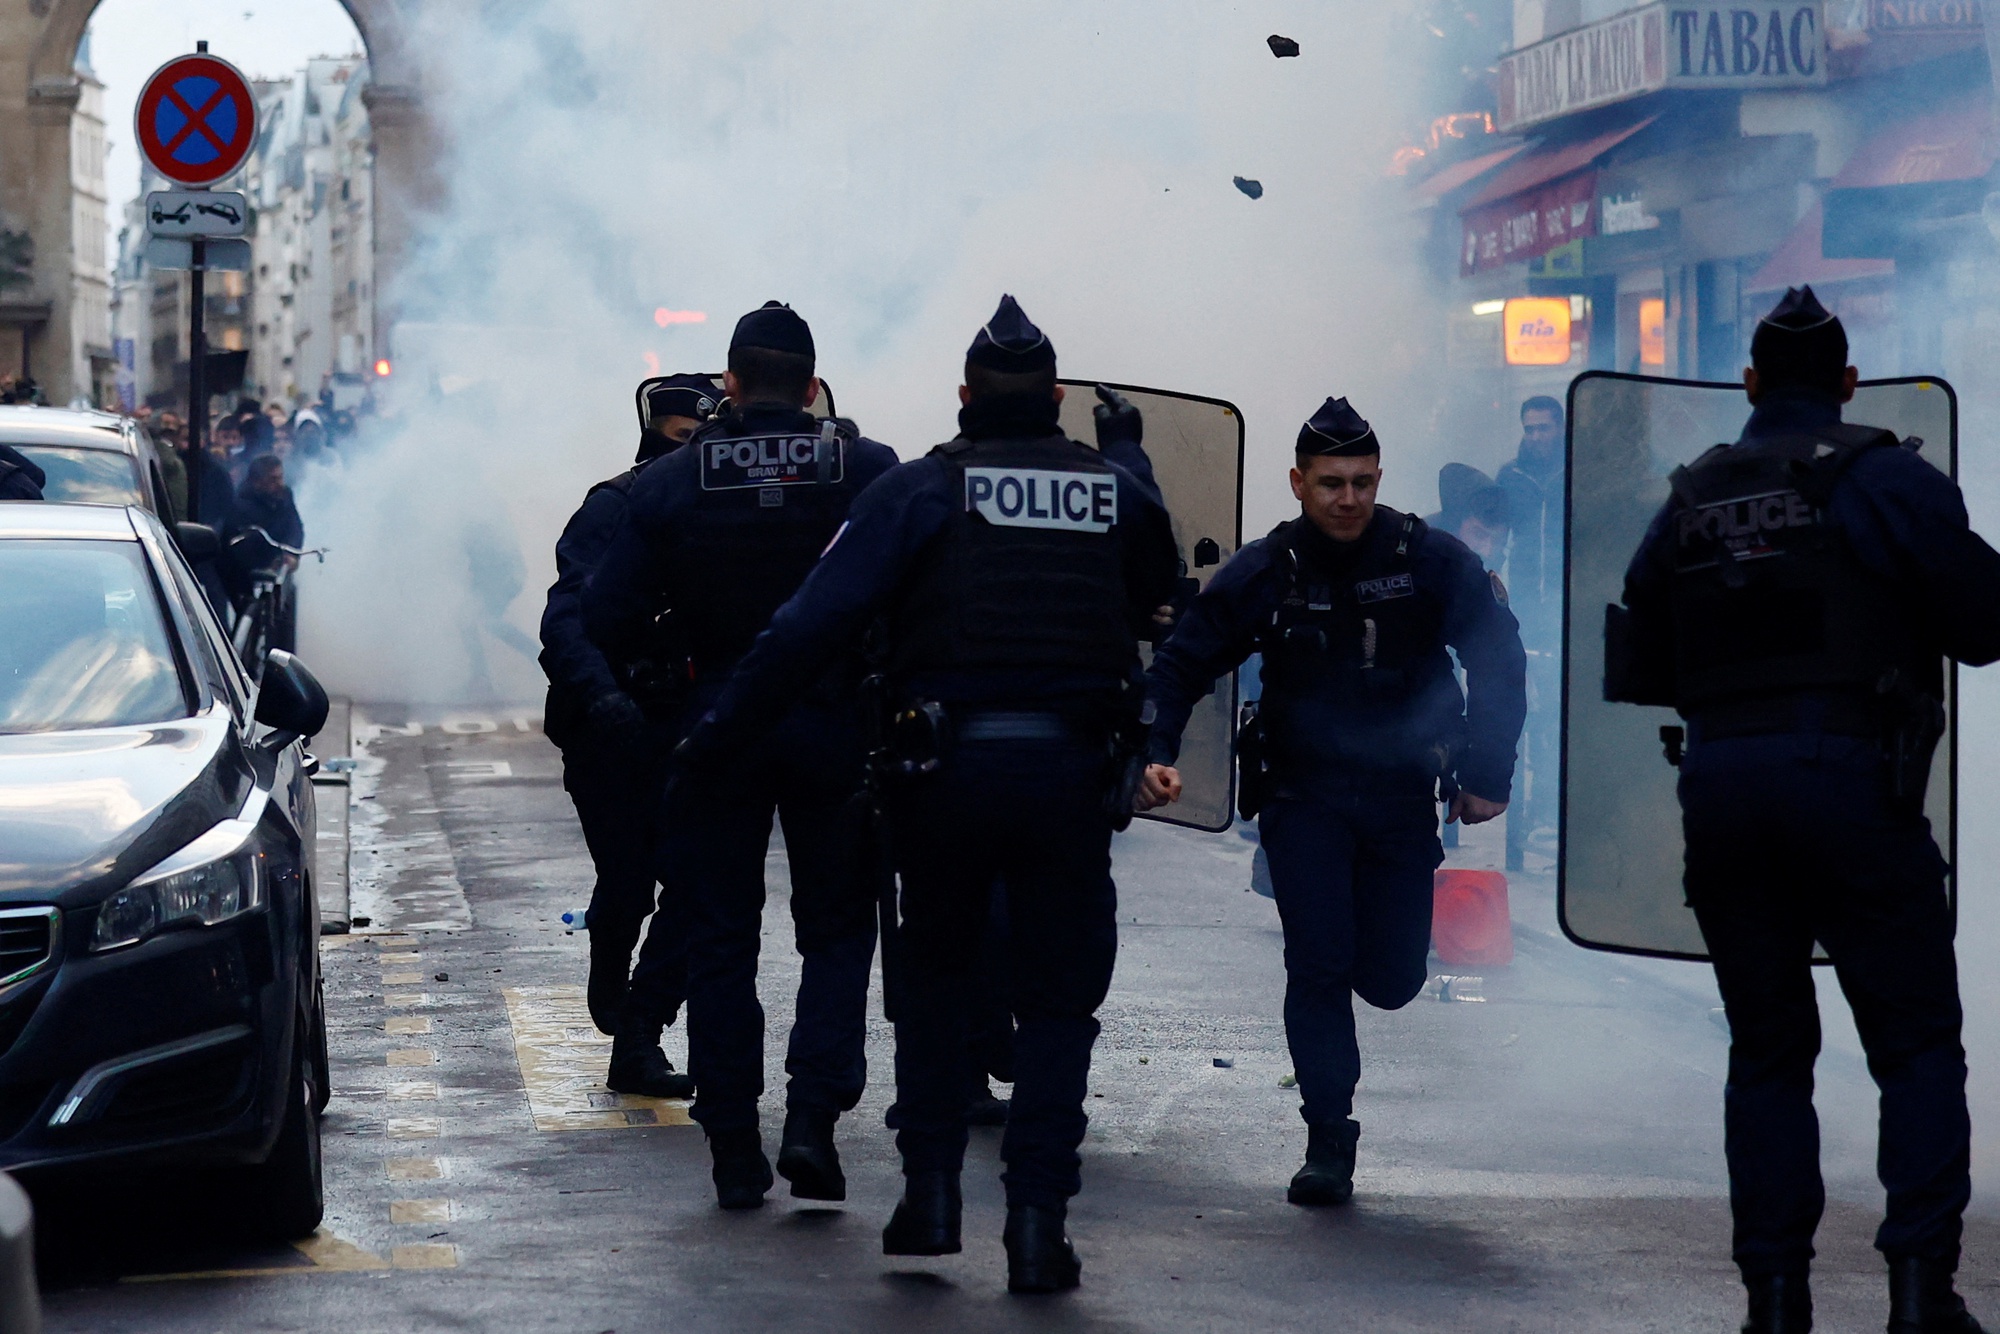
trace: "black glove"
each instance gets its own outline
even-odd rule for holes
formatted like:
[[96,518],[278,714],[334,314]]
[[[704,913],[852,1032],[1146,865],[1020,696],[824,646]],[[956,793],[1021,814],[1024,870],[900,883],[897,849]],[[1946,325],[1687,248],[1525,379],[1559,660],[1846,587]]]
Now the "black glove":
[[643,710],[631,697],[622,691],[612,690],[601,694],[588,705],[585,712],[585,724],[591,735],[600,742],[628,746],[637,746],[643,741],[647,720]]
[[1101,384],[1096,387],[1096,393],[1101,402],[1093,411],[1098,446],[1101,451],[1114,443],[1141,444],[1143,439],[1143,421],[1141,411],[1120,393]]

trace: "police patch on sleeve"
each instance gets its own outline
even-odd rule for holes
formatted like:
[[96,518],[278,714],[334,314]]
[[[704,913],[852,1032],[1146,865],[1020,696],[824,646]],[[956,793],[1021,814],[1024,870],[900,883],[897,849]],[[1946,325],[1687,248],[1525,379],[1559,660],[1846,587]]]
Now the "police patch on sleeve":
[[1001,467],[969,467],[965,470],[966,508],[996,525],[1091,533],[1105,533],[1118,522],[1117,478],[1111,474]]
[[701,488],[710,491],[841,482],[844,478],[845,441],[838,436],[824,440],[818,435],[782,434],[706,441],[703,445],[700,463]]
[[1509,595],[1501,576],[1496,572],[1489,571],[1488,576],[1492,593],[1497,604],[1504,609],[1510,607]]

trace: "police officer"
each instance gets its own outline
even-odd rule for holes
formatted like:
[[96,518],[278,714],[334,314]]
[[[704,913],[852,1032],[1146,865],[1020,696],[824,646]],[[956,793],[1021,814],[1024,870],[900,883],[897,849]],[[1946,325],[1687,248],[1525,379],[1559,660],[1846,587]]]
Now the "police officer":
[[[1179,776],[1172,766],[1189,713],[1221,675],[1261,651],[1260,748],[1253,737],[1241,750],[1246,815],[1257,814],[1285,939],[1285,1023],[1309,1132],[1306,1162],[1290,1183],[1288,1199],[1298,1205],[1336,1205],[1350,1198],[1359,1125],[1350,1117],[1360,1070],[1351,996],[1385,1009],[1399,1009],[1419,993],[1427,977],[1434,872],[1441,860],[1436,799],[1443,782],[1451,820],[1479,824],[1505,811],[1525,706],[1523,649],[1497,583],[1461,541],[1377,502],[1381,450],[1372,428],[1342,399],[1329,399],[1299,433],[1290,481],[1303,513],[1239,551],[1194,600],[1148,672],[1148,700],[1156,709],[1142,808],[1178,798]],[[1447,648],[1456,651],[1468,682],[1461,693]]]
[[42,469],[12,447],[0,443],[0,500],[42,500],[46,476]]
[[1015,1033],[1014,1095],[1003,1141],[1010,1290],[1039,1293],[1075,1286],[1081,1268],[1064,1230],[1067,1201],[1077,1192],[1089,1061],[1116,951],[1115,897],[1108,866],[1113,818],[1131,815],[1131,786],[1116,790],[1108,745],[1120,718],[1137,717],[1137,639],[1172,592],[1178,564],[1170,526],[1146,467],[1137,476],[1116,460],[1142,456],[1137,411],[1119,399],[1102,414],[1103,454],[1062,435],[1054,347],[1008,296],[967,352],[959,437],[886,476],[857,502],[849,524],[795,598],[779,611],[712,713],[683,746],[694,773],[713,769],[875,616],[886,617],[893,768],[909,776],[891,784],[886,797],[902,896],[894,1124],[906,1174],[905,1193],[883,1235],[887,1255],[941,1255],[961,1250],[960,1172],[966,1143],[967,1023],[995,879],[1005,879]]
[[636,996],[627,980],[644,918],[655,911],[655,866],[652,844],[665,770],[658,752],[674,738],[658,734],[649,754],[646,738],[671,724],[675,700],[655,697],[658,685],[630,661],[614,665],[583,630],[582,590],[624,517],[637,479],[656,459],[680,447],[718,405],[707,377],[677,375],[649,392],[649,418],[633,468],[592,488],[556,543],[558,578],[550,590],[541,628],[541,663],[550,681],[544,730],[564,755],[564,783],[576,807],[597,876],[587,913],[590,964],[587,997],[594,1024],[615,1038],[606,1085],[614,1091],[660,1097],[690,1097],[693,1081],[673,1069],[658,1040],[686,997],[684,929],[666,930],[681,921],[679,897],[663,895],[662,932],[675,943],[656,951],[651,967],[640,971]]
[[[792,880],[791,905],[802,971],[787,1059],[787,1116],[777,1165],[798,1199],[844,1200],[845,1182],[833,1136],[834,1123],[864,1091],[866,999],[875,942],[876,884],[859,804],[865,754],[856,690],[860,674],[857,637],[848,654],[771,704],[774,729],[737,753],[714,782],[679,784],[665,804],[658,857],[689,894],[689,1068],[699,1092],[691,1114],[707,1133],[719,1205],[727,1209],[758,1207],[774,1181],[759,1130],[764,1021],[756,990],[767,850],[775,812],[783,827]],[[804,319],[774,301],[739,320],[730,344],[724,411],[637,481],[627,520],[590,585],[584,609],[591,630],[613,649],[643,638],[663,605],[692,687],[683,717],[699,718],[775,609],[793,593],[845,520],[856,495],[897,462],[893,452],[838,422],[818,422],[807,409],[819,395],[813,338]],[[641,952],[639,973],[649,972],[656,952],[672,947],[671,924],[657,919]]]
[[1719,446],[1673,476],[1673,491],[1626,574],[1626,636],[1612,635],[1606,697],[1676,707],[1689,725],[1679,782],[1686,848],[1685,887],[1715,967],[1732,1034],[1724,1117],[1737,1262],[1749,1293],[1748,1332],[1792,1334],[1811,1328],[1808,1266],[1824,1201],[1812,1084],[1821,1031],[1810,961],[1816,940],[1831,958],[1881,1092],[1878,1168],[1888,1203],[1876,1241],[1890,1265],[1890,1334],[1973,1334],[1980,1328],[1953,1289],[1969,1176],[1969,1127],[1947,871],[1922,812],[1924,783],[1943,721],[1943,657],[1980,665],[2000,658],[2000,557],[1972,531],[1956,485],[1885,431],[1841,422],[1857,381],[1843,328],[1808,289],[1790,291],[1756,329],[1744,385],[1753,409],[1737,444]]
[[1530,834],[1555,824],[1559,777],[1558,744],[1560,726],[1565,478],[1565,413],[1559,400],[1539,394],[1522,402],[1520,409],[1521,436],[1516,457],[1499,468],[1495,482],[1507,496],[1512,533],[1506,556],[1506,579],[1528,657],[1533,706],[1524,730],[1516,779],[1526,781],[1522,798],[1508,814],[1506,825],[1506,866],[1509,871],[1521,871]]

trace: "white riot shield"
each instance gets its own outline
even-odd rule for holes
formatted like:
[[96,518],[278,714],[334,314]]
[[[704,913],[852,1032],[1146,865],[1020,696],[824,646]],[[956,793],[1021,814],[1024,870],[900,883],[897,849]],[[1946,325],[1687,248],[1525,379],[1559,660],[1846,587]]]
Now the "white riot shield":
[[[1183,605],[1241,546],[1241,493],[1245,435],[1242,414],[1234,405],[1222,400],[1105,382],[1132,402],[1143,414],[1145,447],[1172,520],[1184,584]],[[1227,830],[1234,816],[1234,746],[1237,714],[1236,675],[1232,673],[1196,706],[1184,734],[1178,765],[1185,786],[1181,801],[1142,817],[1214,832]],[[1061,428],[1075,441],[1095,442],[1093,410],[1098,404],[1095,381],[1063,380],[1066,392],[1061,411]],[[1150,663],[1150,646],[1141,650]]]
[[[1622,600],[1624,575],[1651,521],[1669,497],[1668,474],[1719,442],[1737,440],[1750,408],[1741,387],[1589,371],[1572,382],[1569,393],[1561,818],[1558,893],[1559,920],[1568,938],[1590,949],[1701,960],[1706,948],[1683,891],[1684,846],[1675,770],[1666,759],[1660,729],[1682,723],[1673,709],[1604,701],[1606,606]],[[1955,393],[1942,379],[1864,381],[1843,419],[1923,441],[1920,457],[1956,477],[1957,413]],[[1926,810],[1943,853],[1955,866],[1956,678],[1947,663],[1945,704],[1952,720],[1935,756]]]
[[[635,405],[642,432],[651,428],[651,416],[648,393],[674,376],[658,376],[642,380],[635,391]],[[821,379],[819,394],[810,408],[814,416],[822,419],[838,415],[830,385]],[[719,403],[724,397],[722,373],[704,373],[714,386],[714,396]]]

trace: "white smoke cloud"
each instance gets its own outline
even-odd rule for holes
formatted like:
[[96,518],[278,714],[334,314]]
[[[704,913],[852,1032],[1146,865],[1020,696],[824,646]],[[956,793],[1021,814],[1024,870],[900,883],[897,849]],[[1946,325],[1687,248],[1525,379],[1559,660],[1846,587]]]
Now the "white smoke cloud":
[[[1290,504],[1281,475],[1296,425],[1329,393],[1350,393],[1388,439],[1406,505],[1430,508],[1426,412],[1407,390],[1431,329],[1412,228],[1383,172],[1415,109],[1390,57],[1398,17],[1392,8],[1282,3],[1235,10],[1193,3],[894,5],[877,0],[827,7],[534,0],[433,14],[414,37],[429,62],[429,104],[448,130],[450,206],[396,292],[412,318],[512,332],[467,339],[482,386],[414,410],[400,435],[350,466],[339,487],[306,487],[307,522],[340,551],[307,582],[307,653],[333,683],[366,699],[447,699],[466,690],[467,573],[450,537],[472,515],[503,509],[525,557],[526,582],[506,617],[531,631],[552,572],[552,541],[590,483],[622,468],[637,437],[630,396],[651,352],[667,371],[720,368],[735,315],[775,296],[808,317],[842,411],[909,459],[952,434],[963,349],[1002,291],[1013,291],[1057,344],[1065,372],[1212,394],[1239,402],[1252,431],[1246,531],[1260,532]],[[541,678],[523,654],[493,649],[493,689],[514,700],[534,697]],[[707,311],[707,324],[654,327],[655,307]],[[1305,55],[1278,62],[1263,43],[1274,30],[1299,38]],[[1253,202],[1230,184],[1236,174],[1261,179],[1267,193]],[[399,380],[417,372],[399,346]],[[1395,449],[1427,452],[1401,467]]]

